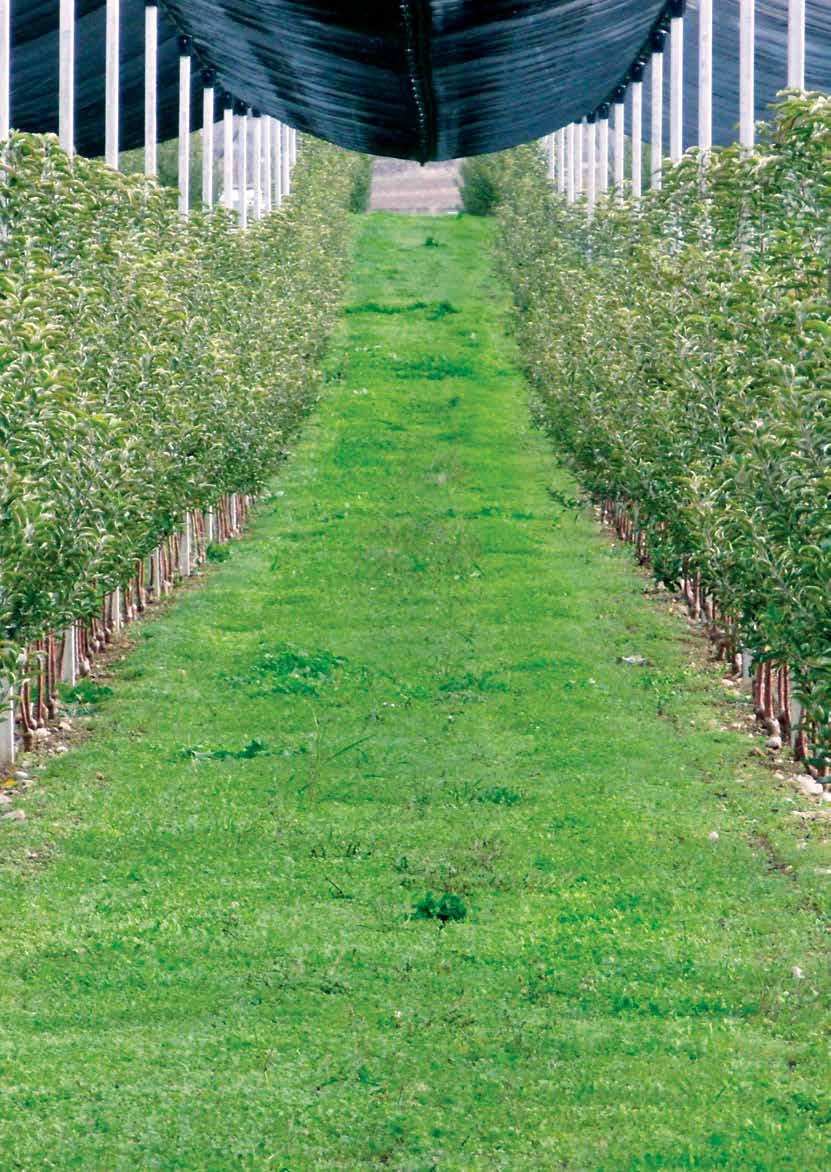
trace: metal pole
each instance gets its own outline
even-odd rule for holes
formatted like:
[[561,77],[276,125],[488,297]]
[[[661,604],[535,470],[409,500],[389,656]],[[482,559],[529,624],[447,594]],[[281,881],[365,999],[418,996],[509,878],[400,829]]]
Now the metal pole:
[[639,60],[632,68],[631,103],[631,145],[632,157],[631,190],[633,200],[638,201],[642,195],[643,113],[643,78],[645,63]]
[[755,0],[741,0],[740,5],[740,143],[744,153],[748,153],[753,150],[755,143]]
[[670,34],[671,59],[670,64],[670,157],[673,163],[679,163],[683,154],[683,64],[684,20],[685,0],[674,0],[670,8],[671,17]]
[[625,191],[625,177],[624,173],[625,159],[625,142],[624,138],[625,122],[625,89],[620,86],[615,89],[613,108],[613,178],[617,201],[623,203]]
[[599,151],[599,174],[598,189],[600,194],[607,195],[609,188],[609,120],[610,108],[608,103],[603,103],[598,109],[599,123],[599,133],[598,137]]
[[202,202],[208,208],[212,208],[214,203],[214,161],[215,75],[211,69],[202,70],[203,94],[202,140]]
[[597,184],[597,138],[596,115],[593,113],[584,120],[585,148],[587,167],[586,173],[587,209],[588,218],[593,219],[595,212]]
[[708,153],[712,150],[713,140],[713,0],[699,0],[699,10],[698,14],[699,28],[698,117],[698,145],[701,150]]
[[651,137],[650,141],[651,157],[650,164],[652,189],[659,190],[662,185],[663,147],[663,71],[665,34],[660,30],[653,34],[651,64]]
[[119,62],[120,20],[120,0],[106,0],[105,86],[105,162],[116,170],[119,163]]
[[178,40],[179,54],[179,107],[178,130],[178,208],[181,215],[188,216],[190,204],[190,137],[191,115],[191,37],[181,35]]
[[75,59],[75,0],[60,0],[59,21],[59,140],[61,148],[70,156],[74,154],[74,111]]
[[556,132],[557,142],[557,190],[559,194],[565,194],[566,188],[566,133],[565,128],[561,128]]
[[263,196],[264,212],[268,215],[272,210],[273,203],[272,190],[272,118],[266,115],[262,117],[263,129],[263,146],[262,150],[263,168]]
[[0,140],[4,141],[8,139],[10,131],[11,79],[11,0],[0,0]]
[[238,102],[236,106],[238,137],[238,158],[237,183],[239,202],[239,224],[242,229],[247,228],[248,220],[248,200],[247,196],[248,160],[247,144],[248,132],[248,106],[242,102]]
[[233,208],[234,143],[233,112],[234,101],[231,95],[226,91],[222,94],[223,114],[223,179],[222,202],[223,206],[229,209]]
[[805,0],[789,0],[788,17],[788,89],[805,90],[805,50],[806,16]]
[[258,109],[252,109],[253,125],[253,218],[258,221],[262,218],[263,210],[262,185],[262,118]]
[[575,148],[576,126],[572,121],[567,128],[567,170],[568,174],[567,183],[567,202],[572,205],[575,201],[577,192],[576,186],[575,167]]
[[158,33],[158,13],[157,0],[146,0],[145,15],[145,103],[144,126],[145,172],[148,176],[155,176],[157,172],[157,99]]

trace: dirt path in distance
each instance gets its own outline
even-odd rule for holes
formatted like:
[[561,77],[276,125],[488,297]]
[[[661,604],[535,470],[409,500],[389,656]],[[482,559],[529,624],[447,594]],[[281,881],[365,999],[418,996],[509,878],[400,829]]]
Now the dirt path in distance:
[[454,212],[462,208],[459,190],[459,161],[431,163],[422,167],[417,163],[398,159],[379,158],[375,160],[370,207],[371,211],[387,211],[435,215]]

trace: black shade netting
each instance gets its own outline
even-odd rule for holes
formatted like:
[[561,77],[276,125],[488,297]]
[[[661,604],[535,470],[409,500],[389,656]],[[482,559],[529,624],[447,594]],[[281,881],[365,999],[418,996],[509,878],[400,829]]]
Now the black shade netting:
[[[330,0],[165,0],[159,11],[158,138],[172,138],[178,131],[178,34],[189,34],[194,40],[193,129],[202,124],[202,67],[215,70],[218,88],[299,129],[356,150],[418,160],[454,158],[498,150],[539,137],[585,114],[609,98],[645,45],[666,7],[663,0],[375,0],[363,4]],[[13,6],[12,124],[21,130],[57,130],[58,0],[18,0]],[[76,142],[82,154],[103,154],[105,5],[101,0],[77,0]],[[142,145],[144,132],[144,0],[121,0],[120,89],[121,147],[127,149]],[[716,0],[715,65],[715,141],[731,142],[738,115],[738,0]],[[787,0],[757,0],[757,113],[760,118],[787,76]],[[831,87],[831,0],[809,0],[807,85],[818,89]],[[687,145],[694,143],[697,96],[696,2],[690,0],[686,36],[685,133]]]

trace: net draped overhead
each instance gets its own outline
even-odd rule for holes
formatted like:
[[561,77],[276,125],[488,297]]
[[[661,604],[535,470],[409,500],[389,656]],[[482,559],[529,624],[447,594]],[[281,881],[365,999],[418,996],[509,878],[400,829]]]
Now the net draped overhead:
[[[164,0],[159,9],[158,139],[177,134],[179,34],[192,36],[197,63],[216,71],[218,88],[290,125],[355,150],[423,161],[476,155],[532,140],[584,115],[609,98],[645,46],[666,7],[664,0],[364,0]],[[22,130],[56,131],[58,119],[58,0],[17,0],[13,4],[12,124]],[[76,143],[82,154],[103,153],[105,3],[101,0],[77,0]],[[144,129],[144,0],[121,0],[121,149],[142,145]],[[715,140],[732,142],[738,115],[738,0],[715,0]],[[787,0],[757,0],[757,116],[761,118],[786,77]],[[807,87],[831,89],[831,0],[808,0]],[[685,137],[688,145],[695,141],[696,73],[696,2],[687,8]],[[193,101],[194,130],[201,124],[201,102]],[[194,99],[203,84],[198,68],[193,71]]]

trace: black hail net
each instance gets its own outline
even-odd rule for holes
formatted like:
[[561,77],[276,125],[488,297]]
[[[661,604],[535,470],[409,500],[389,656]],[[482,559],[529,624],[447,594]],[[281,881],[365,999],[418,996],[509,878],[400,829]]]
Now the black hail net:
[[[451,158],[493,151],[539,137],[589,112],[609,97],[646,43],[664,8],[664,0],[369,0],[362,3],[318,0],[167,0],[160,6],[158,98],[159,139],[177,134],[178,82],[177,34],[188,33],[194,40],[197,62],[216,71],[219,87],[266,113],[308,132],[353,149],[405,158]],[[18,0],[13,6],[12,124],[21,130],[57,130],[58,0]],[[76,140],[79,151],[91,155],[103,153],[105,4],[99,0],[78,0]],[[121,0],[121,147],[127,150],[143,142],[144,62],[144,0]],[[716,142],[732,142],[738,117],[738,0],[720,0],[715,6],[714,134]],[[757,117],[762,118],[787,74],[787,0],[757,0]],[[831,0],[809,0],[806,75],[807,88],[831,89]],[[685,143],[694,144],[697,100],[697,3],[691,0],[687,9]],[[195,129],[201,124],[201,102],[192,102]],[[194,99],[202,85],[199,68],[193,71]],[[649,117],[649,86],[645,86],[645,115]]]

